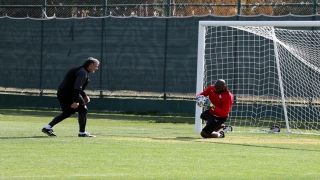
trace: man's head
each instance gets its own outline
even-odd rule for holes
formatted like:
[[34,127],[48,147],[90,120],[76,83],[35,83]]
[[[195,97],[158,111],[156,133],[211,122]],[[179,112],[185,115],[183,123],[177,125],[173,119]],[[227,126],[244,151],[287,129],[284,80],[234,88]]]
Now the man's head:
[[224,80],[223,79],[219,79],[215,82],[214,87],[214,89],[216,93],[221,93],[226,90],[226,84]]
[[87,71],[94,73],[96,69],[97,71],[98,69],[98,67],[100,63],[97,59],[90,57],[84,62],[83,67],[84,67],[88,70]]

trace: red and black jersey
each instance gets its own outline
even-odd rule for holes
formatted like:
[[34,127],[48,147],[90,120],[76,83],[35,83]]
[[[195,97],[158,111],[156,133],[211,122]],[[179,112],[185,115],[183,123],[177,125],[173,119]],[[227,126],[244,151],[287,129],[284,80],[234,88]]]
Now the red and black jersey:
[[210,109],[210,113],[218,117],[225,118],[227,118],[231,110],[234,100],[234,98],[231,92],[227,89],[224,91],[220,93],[216,93],[214,89],[214,85],[212,85],[208,87],[198,95],[203,95],[208,97],[213,105],[215,106],[214,110]]

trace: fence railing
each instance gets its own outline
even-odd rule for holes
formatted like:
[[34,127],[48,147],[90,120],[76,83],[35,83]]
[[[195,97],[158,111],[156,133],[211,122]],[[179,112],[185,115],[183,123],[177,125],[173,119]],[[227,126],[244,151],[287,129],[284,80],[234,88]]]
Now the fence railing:
[[60,18],[79,17],[85,17],[89,16],[93,17],[112,16],[129,16],[150,17],[157,16],[161,17],[182,16],[199,16],[212,15],[221,16],[244,15],[259,15],[261,14],[273,16],[278,16],[291,14],[298,15],[309,15],[318,14],[320,3],[316,0],[253,0],[170,0],[0,0],[0,16],[19,17],[44,18],[56,17]]

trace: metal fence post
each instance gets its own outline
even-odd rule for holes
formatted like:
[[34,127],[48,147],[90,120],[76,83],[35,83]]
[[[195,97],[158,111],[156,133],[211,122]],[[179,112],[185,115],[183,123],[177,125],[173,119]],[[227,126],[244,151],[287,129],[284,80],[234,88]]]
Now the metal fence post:
[[243,0],[238,0],[238,10],[237,14],[240,15],[241,15],[241,1]]
[[314,6],[313,11],[314,9],[313,14],[318,14],[317,11],[318,4],[318,0],[314,0]]
[[43,38],[44,34],[44,22],[45,21],[41,20],[41,40],[40,44],[41,42],[40,47],[40,62],[39,75],[40,79],[39,77],[39,82],[40,96],[44,95],[43,94],[42,79],[43,81],[43,72],[42,74],[43,70],[43,42],[44,36]]
[[107,6],[107,0],[104,0],[103,7],[103,16],[106,16],[107,14],[107,9],[108,11]]
[[167,17],[170,17],[171,15],[171,4],[170,0],[167,0]]
[[166,100],[167,99],[166,88],[166,78],[167,80],[166,76],[167,68],[166,69],[167,63],[167,49],[168,43],[167,45],[168,41],[168,20],[166,17],[166,23],[165,27],[166,25],[165,36],[165,42],[164,57],[164,74],[163,79],[164,77],[163,90],[164,94],[163,95],[163,100]]
[[42,18],[45,18],[46,17],[45,12],[46,14],[46,10],[47,0],[43,0],[42,9]]

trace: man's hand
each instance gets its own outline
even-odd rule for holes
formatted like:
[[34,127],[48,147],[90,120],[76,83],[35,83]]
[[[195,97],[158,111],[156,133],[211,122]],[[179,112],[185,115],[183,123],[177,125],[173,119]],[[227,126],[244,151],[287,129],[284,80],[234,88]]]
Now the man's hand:
[[73,102],[73,105],[72,103],[71,108],[76,109],[79,105],[79,103]]
[[85,104],[89,103],[90,101],[90,99],[87,95],[84,99]]
[[214,110],[215,108],[215,106],[211,103],[209,106],[210,109]]

